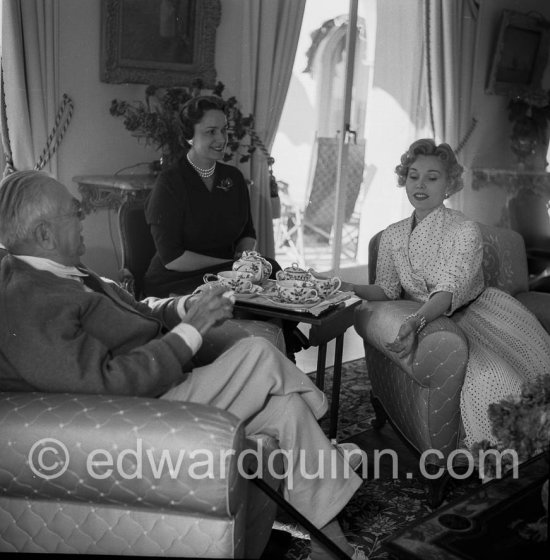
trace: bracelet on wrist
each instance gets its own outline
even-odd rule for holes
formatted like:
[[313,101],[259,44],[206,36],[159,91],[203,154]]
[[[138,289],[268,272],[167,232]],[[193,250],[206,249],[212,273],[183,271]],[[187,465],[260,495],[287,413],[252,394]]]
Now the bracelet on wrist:
[[416,327],[416,331],[417,335],[419,333],[425,328],[426,324],[426,318],[422,315],[418,313],[413,313],[405,318],[405,322],[410,321],[408,320],[413,319],[415,320]]

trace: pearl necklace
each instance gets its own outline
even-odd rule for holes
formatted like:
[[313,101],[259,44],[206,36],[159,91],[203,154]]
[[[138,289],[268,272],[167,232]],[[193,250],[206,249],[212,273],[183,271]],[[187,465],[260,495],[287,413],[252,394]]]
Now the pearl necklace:
[[209,168],[205,169],[201,168],[193,163],[190,158],[188,152],[187,154],[187,159],[191,166],[194,168],[201,178],[207,178],[211,177],[214,173],[216,165],[216,161],[214,161],[213,165]]

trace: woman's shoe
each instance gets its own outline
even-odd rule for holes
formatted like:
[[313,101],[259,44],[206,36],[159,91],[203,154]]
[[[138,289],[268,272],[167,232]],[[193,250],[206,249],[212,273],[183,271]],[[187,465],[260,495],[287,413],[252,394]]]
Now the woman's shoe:
[[309,348],[310,344],[308,339],[295,325],[292,329],[283,327],[283,333],[285,341],[286,351],[286,355],[292,362],[296,363],[295,354],[303,349]]
[[283,330],[285,341],[287,353],[296,353],[302,350],[311,347],[308,339],[296,326],[291,330]]

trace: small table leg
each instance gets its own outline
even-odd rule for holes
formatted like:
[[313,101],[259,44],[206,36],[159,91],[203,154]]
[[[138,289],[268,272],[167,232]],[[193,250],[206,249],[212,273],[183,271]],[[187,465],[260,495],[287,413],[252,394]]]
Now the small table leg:
[[322,392],[324,389],[324,382],[326,359],[327,345],[328,344],[324,343],[318,346],[317,366],[316,375],[316,385]]
[[341,334],[336,338],[332,388],[332,394],[330,414],[329,438],[332,439],[336,438],[337,433],[338,421],[339,403],[341,384],[341,376],[342,364],[343,348],[344,334]]

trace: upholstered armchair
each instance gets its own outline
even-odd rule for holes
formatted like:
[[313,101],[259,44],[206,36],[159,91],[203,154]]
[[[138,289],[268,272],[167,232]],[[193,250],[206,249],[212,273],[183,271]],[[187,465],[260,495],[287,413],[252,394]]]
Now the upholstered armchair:
[[[258,558],[267,544],[277,507],[245,477],[240,475],[238,466],[239,454],[249,443],[255,451],[255,444],[245,439],[242,422],[229,413],[209,406],[156,399],[111,396],[32,393],[4,393],[0,396],[1,452],[0,459],[0,552],[71,553],[222,558]],[[274,448],[274,440],[262,440],[264,451]],[[278,484],[265,473],[264,478],[272,487]],[[206,475],[211,465],[212,477]]]
[[[427,470],[438,470],[446,465],[448,457],[459,445],[461,434],[460,398],[468,356],[468,348],[465,336],[450,318],[442,317],[432,322],[419,334],[418,345],[412,363],[401,359],[385,348],[385,343],[394,340],[404,319],[421,305],[411,301],[399,300],[386,302],[365,302],[357,308],[355,315],[355,329],[363,339],[368,374],[372,387],[371,398],[376,414],[373,426],[381,429],[387,419],[401,436],[420,453],[434,449],[439,453],[426,456]],[[514,231],[480,224],[484,247],[483,268],[487,284],[502,289],[513,295],[534,313],[549,332],[550,330],[550,293],[528,292],[528,277],[525,247],[522,237]],[[429,501],[433,508],[441,503],[448,477],[444,476],[429,485]],[[374,284],[378,247],[381,231],[371,241],[369,247],[369,282]]]
[[146,295],[144,289],[144,277],[151,261],[156,251],[154,241],[145,217],[145,199],[141,197],[130,197],[119,206],[118,219],[122,251],[122,265],[119,271],[119,279],[121,286],[134,295],[135,299],[142,299]]

